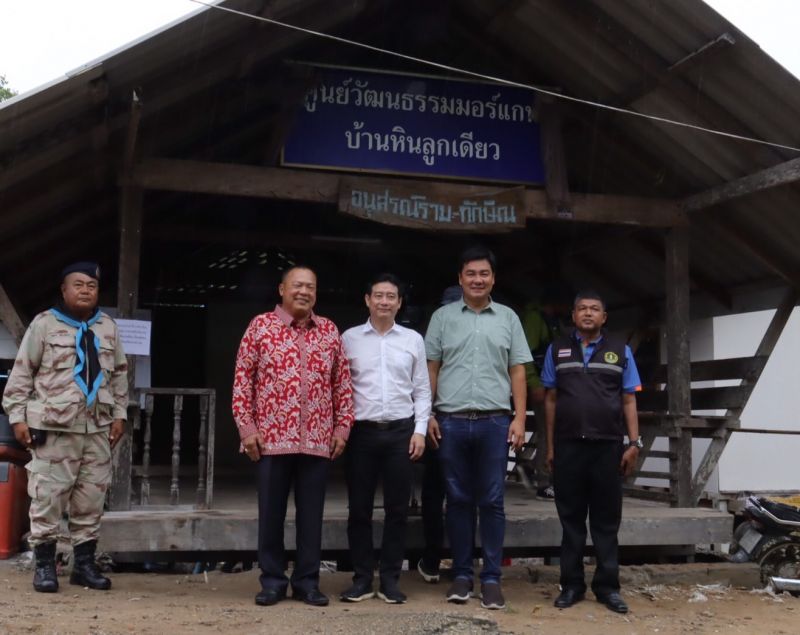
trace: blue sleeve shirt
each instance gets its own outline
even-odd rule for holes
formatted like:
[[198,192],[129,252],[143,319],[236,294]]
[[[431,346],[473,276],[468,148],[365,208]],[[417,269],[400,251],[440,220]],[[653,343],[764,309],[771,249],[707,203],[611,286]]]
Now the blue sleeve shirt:
[[[624,393],[634,393],[641,390],[641,383],[638,371],[630,347],[626,345],[625,347],[626,365],[623,371],[622,384],[622,389]],[[547,388],[557,388],[557,380],[552,353],[552,343],[547,350],[541,375],[542,384]],[[597,342],[591,342],[589,345],[583,348],[584,358],[584,364],[587,364],[593,353]]]

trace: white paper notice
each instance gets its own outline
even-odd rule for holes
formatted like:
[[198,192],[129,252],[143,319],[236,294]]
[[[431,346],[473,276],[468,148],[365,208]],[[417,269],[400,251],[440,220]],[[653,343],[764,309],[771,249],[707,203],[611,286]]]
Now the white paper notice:
[[130,355],[135,355],[150,356],[151,325],[153,324],[149,321],[138,320],[116,319],[119,330],[121,340],[125,354]]

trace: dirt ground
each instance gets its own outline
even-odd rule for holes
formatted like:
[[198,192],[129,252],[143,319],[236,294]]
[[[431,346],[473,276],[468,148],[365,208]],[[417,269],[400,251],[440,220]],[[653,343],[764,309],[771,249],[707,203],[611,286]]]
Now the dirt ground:
[[632,610],[627,616],[616,615],[589,597],[569,610],[557,610],[551,605],[558,592],[556,567],[518,565],[504,570],[505,611],[485,611],[477,598],[462,607],[444,602],[445,583],[426,585],[417,574],[404,572],[400,585],[410,598],[407,604],[390,606],[377,599],[351,604],[340,603],[335,596],[348,585],[350,573],[322,573],[320,588],[332,598],[329,608],[314,608],[289,600],[272,607],[257,607],[253,601],[258,585],[257,571],[227,574],[216,571],[198,575],[167,573],[112,573],[113,587],[110,592],[100,592],[69,585],[67,575],[60,577],[61,589],[56,595],[39,594],[32,591],[30,565],[24,558],[0,562],[0,633],[66,634],[77,633],[101,634],[310,633],[402,633],[406,635],[429,633],[558,633],[562,635],[717,633],[796,634],[800,631],[800,599],[785,594],[775,595],[759,587],[757,571],[748,565],[700,564],[623,567],[623,592]]

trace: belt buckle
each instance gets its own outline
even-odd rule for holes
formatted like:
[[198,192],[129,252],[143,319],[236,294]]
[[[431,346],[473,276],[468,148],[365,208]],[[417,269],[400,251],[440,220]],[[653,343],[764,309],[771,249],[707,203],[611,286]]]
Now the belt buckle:
[[471,421],[477,420],[479,417],[479,412],[474,410],[473,411],[469,411],[467,415],[467,419]]

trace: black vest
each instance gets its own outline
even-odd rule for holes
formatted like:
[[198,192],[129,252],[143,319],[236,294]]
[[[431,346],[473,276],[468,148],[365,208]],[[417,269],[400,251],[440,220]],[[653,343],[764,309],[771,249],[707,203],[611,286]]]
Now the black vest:
[[603,334],[603,339],[596,345],[593,355],[585,366],[581,343],[573,336],[560,338],[553,342],[551,352],[556,373],[557,391],[555,438],[581,438],[621,440],[626,433],[623,420],[622,399],[623,371],[627,364],[625,353],[625,341]]

